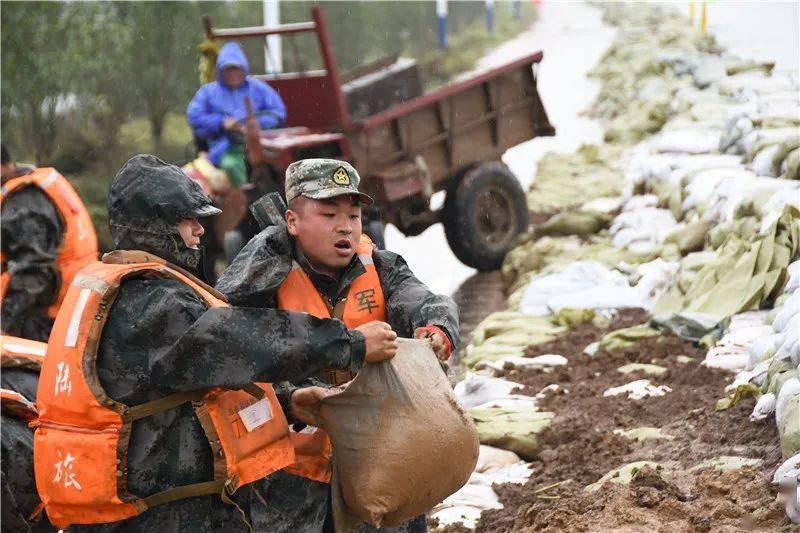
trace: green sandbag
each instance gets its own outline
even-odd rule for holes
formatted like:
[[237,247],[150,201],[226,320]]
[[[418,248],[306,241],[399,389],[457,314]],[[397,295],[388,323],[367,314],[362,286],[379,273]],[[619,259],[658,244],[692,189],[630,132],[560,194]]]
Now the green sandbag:
[[690,224],[673,232],[666,237],[665,243],[676,243],[680,252],[684,255],[693,252],[699,251],[703,249],[707,235],[712,226],[711,222],[705,221],[699,221]]
[[705,265],[685,292],[677,285],[672,287],[661,297],[652,310],[653,314],[687,311],[700,312],[726,317],[744,311],[757,308],[763,303],[770,300],[779,294],[787,278],[786,267],[797,254],[800,247],[800,211],[792,206],[787,206],[778,220],[763,234],[757,235],[747,241],[731,235],[717,252],[717,258]]
[[552,318],[553,323],[562,326],[569,328],[594,320],[596,314],[593,309],[578,309],[565,307],[560,309]]
[[762,393],[771,393],[777,395],[784,382],[794,376],[794,369],[789,360],[781,360],[773,359],[768,366],[767,372],[761,388]]
[[744,216],[729,222],[720,224],[711,229],[709,236],[709,244],[712,249],[717,249],[732,235],[745,240],[749,240],[757,235],[761,224],[759,219],[755,216]]
[[611,351],[629,347],[646,338],[657,337],[661,335],[661,331],[643,324],[614,331],[603,336],[599,344],[599,348]]
[[791,457],[800,451],[800,396],[795,396],[789,402],[785,414],[782,426],[778,428],[779,430],[781,452],[784,459]]
[[602,197],[615,197],[620,195],[625,185],[624,175],[618,165],[623,148],[611,145],[583,145],[576,152],[567,154],[550,152],[544,155],[538,164],[536,177],[527,196],[528,206],[532,212],[550,212],[581,204]]
[[594,492],[600,489],[604,483],[608,482],[618,484],[629,485],[634,475],[646,465],[654,469],[659,467],[659,464],[651,461],[637,461],[622,466],[607,473],[596,482],[589,485],[583,489],[587,492]]
[[710,333],[717,333],[720,338],[722,335],[722,331],[725,326],[721,318],[717,316],[703,313],[694,313],[686,312],[684,313],[676,313],[657,315],[651,321],[652,324],[663,328],[669,329],[682,338],[696,342]]
[[551,335],[565,332],[564,328],[552,324],[549,317],[528,315],[514,311],[504,311],[491,314],[476,327],[472,335],[472,344],[478,346],[495,337],[508,334],[519,334],[533,336]]
[[612,219],[610,215],[594,211],[566,211],[558,214],[552,217],[542,224],[536,227],[536,235],[542,235],[559,236],[574,235],[583,236],[598,233],[602,230],[608,227]]
[[529,461],[535,459],[541,447],[538,434],[548,426],[555,413],[534,411],[530,409],[520,410],[504,408],[469,409],[468,414],[472,417],[476,425],[480,443],[515,452],[522,458]]

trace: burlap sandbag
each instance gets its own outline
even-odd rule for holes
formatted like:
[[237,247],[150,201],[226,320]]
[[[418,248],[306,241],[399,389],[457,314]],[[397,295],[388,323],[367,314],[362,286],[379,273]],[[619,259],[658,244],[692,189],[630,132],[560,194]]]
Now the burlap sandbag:
[[392,360],[377,364],[367,364],[343,392],[326,397],[321,406],[322,425],[333,442],[335,471],[333,491],[337,530],[349,529],[356,522],[367,522],[377,527],[393,526],[426,512],[467,483],[477,461],[479,446],[475,425],[457,402],[435,356],[426,343],[401,338],[399,352]]

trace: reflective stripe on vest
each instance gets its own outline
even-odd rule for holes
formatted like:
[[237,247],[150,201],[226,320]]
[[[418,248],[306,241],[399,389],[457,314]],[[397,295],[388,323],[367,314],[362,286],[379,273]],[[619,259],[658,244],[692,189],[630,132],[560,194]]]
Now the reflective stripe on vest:
[[36,419],[37,413],[35,404],[19,393],[10,389],[0,388],[0,408],[3,413],[25,421],[30,421]]
[[[294,462],[295,456],[288,434],[287,423],[271,384],[256,384],[257,397],[244,391],[206,390],[175,394],[143,405],[128,406],[111,399],[102,388],[94,367],[103,327],[123,279],[135,275],[178,280],[187,285],[211,308],[228,305],[218,293],[187,273],[143,252],[114,252],[84,268],[72,283],[54,325],[40,377],[37,395],[39,416],[34,437],[34,467],[38,492],[52,524],[63,529],[72,524],[94,524],[120,521],[142,513],[151,506],[193,496],[234,491],[242,485],[262,478]],[[127,447],[133,421],[192,401],[211,445],[214,458],[215,480],[179,487],[144,497],[127,492]]]
[[39,372],[45,356],[47,347],[47,343],[6,335],[0,335],[0,353],[2,368],[22,367]]
[[[351,283],[346,299],[330,307],[325,301],[304,270],[295,262],[292,269],[280,286],[277,293],[277,304],[279,309],[308,313],[318,318],[340,318],[348,328],[352,329],[374,320],[386,321],[385,299],[378,275],[372,257],[373,245],[367,235],[363,235],[356,251],[365,271]],[[291,437],[298,460],[284,471],[322,482],[330,482],[332,446],[327,435],[322,429],[309,427],[301,432],[292,432]]]
[[[96,233],[89,214],[76,191],[65,177],[52,168],[39,168],[28,174],[8,180],[1,188],[0,203],[13,193],[29,186],[35,186],[41,190],[54,205],[64,226],[63,236],[56,262],[62,280],[57,297],[47,311],[49,317],[55,317],[75,274],[86,265],[98,258],[99,249]],[[0,301],[4,297],[10,278],[6,263],[10,258],[2,257],[2,272],[0,276]]]

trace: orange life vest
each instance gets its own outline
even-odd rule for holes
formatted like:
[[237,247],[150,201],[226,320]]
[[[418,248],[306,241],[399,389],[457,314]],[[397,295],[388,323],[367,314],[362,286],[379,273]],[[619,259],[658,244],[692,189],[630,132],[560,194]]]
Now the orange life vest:
[[[243,485],[262,478],[293,463],[295,456],[288,432],[286,419],[270,384],[260,383],[246,387],[247,391],[215,389],[178,393],[136,406],[125,405],[110,398],[100,384],[95,368],[98,347],[104,325],[123,279],[132,276],[173,279],[186,284],[210,307],[227,306],[223,296],[192,276],[150,254],[119,251],[104,255],[102,262],[91,263],[74,278],[53,327],[37,393],[38,421],[34,423],[34,464],[37,489],[51,522],[63,530],[71,524],[93,524],[120,521],[137,515],[156,505],[194,496],[231,493]],[[132,422],[176,407],[192,401],[211,447],[214,458],[214,480],[170,489],[153,495],[133,495],[126,490],[128,447]]]
[[[97,237],[90,215],[77,193],[67,179],[52,168],[37,168],[31,173],[11,179],[2,185],[0,192],[0,203],[13,193],[29,186],[38,187],[55,206],[64,227],[62,240],[56,262],[60,275],[61,281],[57,297],[47,310],[49,318],[55,317],[73,278],[79,270],[89,263],[97,260],[99,251]],[[0,301],[4,298],[10,278],[6,263],[9,258],[2,257],[0,272]]]
[[6,335],[0,335],[0,355],[2,364],[2,368],[23,367],[39,372],[43,363],[47,348],[47,343]]
[[[277,293],[277,304],[279,309],[308,313],[318,318],[340,318],[350,330],[373,320],[386,321],[385,298],[372,257],[373,245],[371,240],[363,234],[356,252],[366,271],[351,283],[346,298],[332,305],[327,303],[299,264],[293,262],[292,269],[280,286]],[[321,429],[309,426],[300,432],[291,432],[291,438],[297,457],[296,462],[285,470],[290,473],[298,475],[321,482],[330,482],[332,472],[331,465],[332,446],[326,433]],[[328,382],[334,385],[338,385],[352,379],[353,375],[346,371],[329,370],[326,377]]]

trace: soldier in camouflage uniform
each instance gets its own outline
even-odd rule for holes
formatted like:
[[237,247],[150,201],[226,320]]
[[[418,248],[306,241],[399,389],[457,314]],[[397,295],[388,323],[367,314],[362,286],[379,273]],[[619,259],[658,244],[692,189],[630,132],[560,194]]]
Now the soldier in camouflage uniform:
[[[96,368],[100,383],[111,398],[128,405],[137,405],[177,392],[209,387],[236,389],[255,381],[301,380],[327,366],[343,369],[358,369],[364,360],[383,360],[387,351],[396,350],[396,342],[374,325],[358,331],[348,331],[340,322],[276,310],[234,307],[208,308],[190,287],[175,280],[131,277],[123,280],[100,339]],[[196,247],[203,230],[195,218],[219,213],[197,184],[187,178],[179,169],[147,154],[131,158],[115,177],[108,200],[110,227],[117,249],[140,250],[153,254],[186,271],[194,272],[200,263],[201,251]],[[214,477],[211,447],[191,404],[184,404],[174,409],[134,422],[129,444],[127,485],[130,492],[144,497],[175,486],[208,481]],[[239,509],[214,496],[200,496],[157,506],[129,520],[97,526],[73,526],[70,530],[187,532],[210,531],[247,531],[246,518],[253,494],[247,485],[232,496]],[[294,420],[294,409],[304,409],[294,386],[275,387],[288,419]]]
[[[235,305],[255,307],[276,306],[278,289],[292,268],[293,262],[300,265],[330,309],[347,296],[350,284],[366,270],[354,249],[361,235],[360,204],[373,202],[368,196],[358,191],[359,175],[351,165],[338,160],[311,159],[296,162],[287,169],[285,187],[288,206],[286,221],[268,227],[249,242],[219,280],[217,287]],[[391,251],[374,249],[372,257],[384,295],[387,321],[400,337],[429,337],[434,350],[441,359],[446,359],[458,340],[458,308],[450,297],[434,294],[413,275],[403,258]],[[315,532],[331,529],[329,485],[280,471],[255,484],[263,497],[260,505],[254,505],[251,510],[254,526],[258,531]],[[425,515],[400,526],[382,531],[426,531]],[[329,235],[308,232],[309,224],[316,224],[315,217],[320,221],[330,219]],[[361,531],[375,531],[371,526],[362,526]]]
[[[6,261],[13,260],[15,273],[2,304],[2,330],[7,334],[34,340],[46,342],[54,321],[41,311],[53,303],[58,293],[59,277],[56,261],[63,237],[64,229],[55,207],[43,192],[37,187],[28,187],[5,200],[2,206],[2,250]],[[11,179],[29,174],[35,170],[33,166],[15,163],[4,144],[2,150],[2,184]]]

